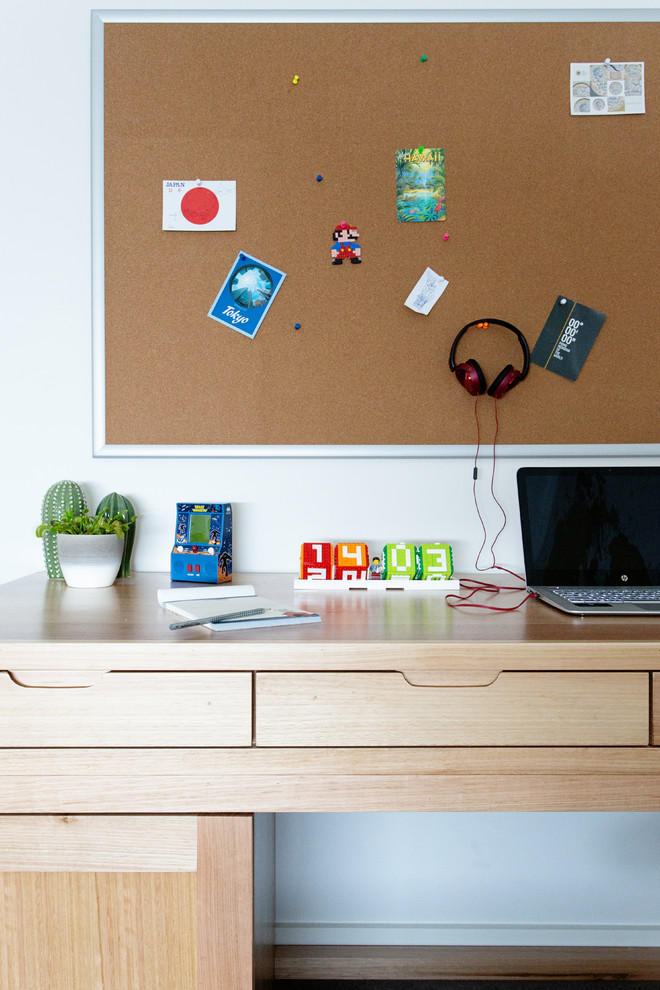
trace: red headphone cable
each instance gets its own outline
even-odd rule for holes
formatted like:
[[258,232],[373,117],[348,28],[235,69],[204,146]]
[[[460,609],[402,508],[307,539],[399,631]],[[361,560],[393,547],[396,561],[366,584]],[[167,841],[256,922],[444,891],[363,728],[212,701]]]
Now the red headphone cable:
[[496,444],[499,431],[499,421],[497,407],[497,399],[494,400],[495,418],[495,431],[493,439],[493,451],[490,489],[493,500],[502,513],[503,521],[501,526],[490,546],[491,564],[483,567],[479,562],[488,538],[487,531],[478,503],[476,487],[478,472],[478,461],[481,443],[480,438],[480,427],[478,413],[478,397],[476,397],[474,407],[477,435],[477,443],[473,471],[473,497],[477,513],[483,532],[483,540],[476,557],[475,568],[478,572],[497,570],[508,574],[523,583],[523,587],[498,585],[484,581],[469,579],[460,579],[460,588],[470,592],[466,596],[446,595],[446,603],[453,608],[473,608],[505,612],[514,611],[521,607],[528,599],[538,597],[534,592],[527,592],[524,598],[516,605],[508,607],[483,604],[469,601],[477,592],[498,593],[505,591],[527,591],[523,576],[496,563],[495,546],[507,523],[506,513],[495,493],[494,486],[496,462]]

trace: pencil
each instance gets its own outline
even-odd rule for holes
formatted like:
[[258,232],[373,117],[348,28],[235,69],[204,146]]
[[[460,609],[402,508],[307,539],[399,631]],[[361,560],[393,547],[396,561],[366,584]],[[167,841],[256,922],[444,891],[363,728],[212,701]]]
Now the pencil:
[[229,621],[253,616],[264,613],[269,610],[265,608],[254,608],[256,609],[244,610],[226,614],[188,620],[170,624],[169,629],[174,630],[206,623],[223,623]]

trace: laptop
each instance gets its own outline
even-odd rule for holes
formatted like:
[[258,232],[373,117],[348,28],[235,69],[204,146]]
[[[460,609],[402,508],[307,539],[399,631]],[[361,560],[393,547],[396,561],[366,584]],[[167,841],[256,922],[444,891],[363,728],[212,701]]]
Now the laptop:
[[526,467],[518,469],[517,478],[526,582],[529,589],[550,605],[574,614],[609,614],[660,615],[660,467]]

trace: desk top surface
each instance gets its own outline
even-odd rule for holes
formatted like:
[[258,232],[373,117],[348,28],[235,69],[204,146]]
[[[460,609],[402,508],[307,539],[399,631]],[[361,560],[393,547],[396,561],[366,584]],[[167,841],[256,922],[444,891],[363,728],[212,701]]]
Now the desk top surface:
[[[157,589],[171,587],[167,573],[143,572],[103,589],[73,589],[41,572],[0,586],[0,660],[6,663],[5,669],[33,664],[46,657],[59,667],[102,666],[114,669],[271,669],[326,668],[383,669],[392,665],[383,658],[401,657],[400,667],[505,669],[510,668],[652,669],[660,667],[660,617],[572,617],[533,599],[516,611],[499,613],[478,610],[455,610],[446,605],[443,597],[397,591],[383,594],[293,591],[293,574],[236,574],[233,583],[252,584],[260,596],[320,613],[321,623],[217,632],[202,626],[175,631],[168,630],[174,615],[157,604]],[[480,602],[499,606],[517,604],[522,593],[482,596]]]

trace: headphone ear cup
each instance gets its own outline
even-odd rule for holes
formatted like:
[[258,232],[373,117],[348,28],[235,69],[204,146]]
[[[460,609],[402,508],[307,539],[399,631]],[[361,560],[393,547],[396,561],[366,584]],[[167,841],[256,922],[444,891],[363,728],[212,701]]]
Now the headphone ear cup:
[[509,364],[498,374],[488,389],[488,394],[497,399],[501,398],[503,395],[517,385],[522,379],[522,374],[510,364]]
[[466,362],[460,364],[456,367],[455,372],[456,377],[459,382],[470,394],[475,396],[483,394],[486,390],[486,381],[482,371],[477,361],[472,358]]

